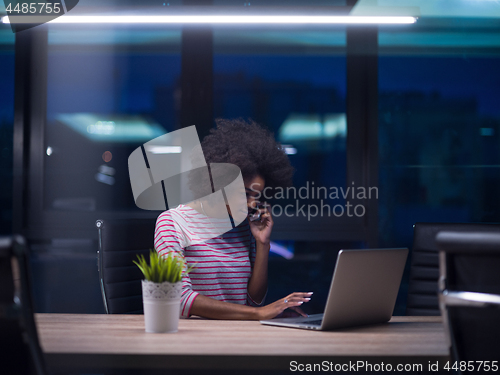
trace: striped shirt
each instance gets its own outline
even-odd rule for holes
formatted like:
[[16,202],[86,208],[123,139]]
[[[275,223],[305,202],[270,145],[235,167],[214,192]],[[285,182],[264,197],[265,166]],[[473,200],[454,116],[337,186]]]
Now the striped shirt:
[[189,206],[181,205],[176,208],[163,212],[156,221],[155,236],[155,247],[159,254],[164,256],[173,251],[183,255],[188,265],[194,267],[189,274],[184,274],[182,280],[181,317],[189,317],[191,307],[196,297],[200,294],[222,301],[245,305],[260,306],[248,294],[247,285],[250,278],[255,260],[255,241],[250,231],[248,220],[227,232],[214,238],[210,238],[214,227],[227,227],[227,221],[208,217],[201,214]]

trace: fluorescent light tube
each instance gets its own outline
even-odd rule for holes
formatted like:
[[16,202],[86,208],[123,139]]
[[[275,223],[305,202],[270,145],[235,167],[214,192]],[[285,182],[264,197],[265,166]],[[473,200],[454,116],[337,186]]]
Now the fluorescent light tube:
[[182,147],[180,146],[146,146],[146,150],[154,154],[164,154],[177,153],[181,153],[182,151]]
[[290,145],[282,145],[284,152],[288,155],[293,155],[297,154],[297,149],[294,147]]
[[[278,24],[356,24],[360,25],[371,24],[411,24],[416,22],[416,18],[408,16],[335,16],[313,15],[296,16],[288,15],[187,15],[161,15],[157,16],[151,15],[115,15],[103,16],[95,15],[77,16],[65,15],[49,21],[49,23],[92,24],[265,24],[269,25]],[[16,19],[15,23],[30,23],[35,21],[34,16],[27,16],[15,15]],[[10,23],[8,16],[2,18],[2,23]]]

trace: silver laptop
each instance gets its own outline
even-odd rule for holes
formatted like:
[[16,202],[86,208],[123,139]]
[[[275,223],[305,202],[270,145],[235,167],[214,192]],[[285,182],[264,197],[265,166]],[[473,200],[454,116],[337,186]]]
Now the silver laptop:
[[328,330],[356,326],[380,323],[384,323],[390,320],[393,312],[403,273],[408,253],[408,248],[391,249],[341,250],[338,255],[336,264],[324,313],[311,315],[309,317],[281,318],[259,321],[263,324],[315,330]]

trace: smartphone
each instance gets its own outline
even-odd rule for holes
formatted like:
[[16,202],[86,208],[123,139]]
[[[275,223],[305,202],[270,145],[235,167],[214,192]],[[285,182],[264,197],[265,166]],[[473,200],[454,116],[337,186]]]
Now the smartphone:
[[256,203],[255,208],[249,208],[248,216],[250,221],[252,222],[256,221],[260,221],[261,219],[262,212],[259,210],[266,207],[266,205],[265,203],[257,202],[257,205]]

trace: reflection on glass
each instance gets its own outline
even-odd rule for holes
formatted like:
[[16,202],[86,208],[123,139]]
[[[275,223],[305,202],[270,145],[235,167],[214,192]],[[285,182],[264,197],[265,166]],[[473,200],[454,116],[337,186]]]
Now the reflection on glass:
[[379,58],[379,151],[380,173],[380,232],[383,243],[388,245],[411,244],[412,226],[415,222],[500,222],[500,150],[499,146],[500,108],[495,102],[500,95],[500,74],[497,68],[500,63],[499,56],[488,57],[407,57],[394,56]]
[[[45,155],[44,188],[44,208],[49,210],[98,211],[137,210],[130,186],[127,161],[130,153],[145,142],[173,130],[178,126],[180,61],[180,30],[163,30],[156,28],[119,26],[87,29],[79,26],[70,28],[53,26],[49,29],[46,149],[52,150]],[[157,152],[177,152],[172,149]]]
[[[252,36],[252,42],[247,38],[238,39],[240,45],[235,47],[240,54],[223,53],[228,46],[232,46],[236,37],[215,35],[214,50],[222,52],[214,54],[214,101],[215,117],[237,117],[250,118],[268,127],[282,145],[296,171],[294,177],[294,186],[297,192],[302,187],[310,192],[308,197],[300,198],[300,203],[321,206],[321,201],[332,206],[346,202],[342,196],[336,198],[312,196],[312,187],[337,188],[346,188],[346,153],[345,149],[347,125],[345,115],[345,56],[337,53],[337,48],[345,45],[345,32],[339,31],[333,33],[311,32],[299,33],[259,32]],[[278,196],[280,206],[293,205],[295,211],[298,207],[297,200],[292,193]],[[309,55],[296,52],[306,45],[312,49]],[[310,220],[322,220],[319,216]],[[325,45],[320,42],[329,40]]]

